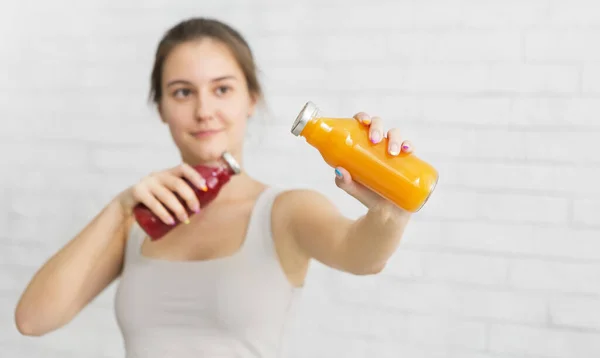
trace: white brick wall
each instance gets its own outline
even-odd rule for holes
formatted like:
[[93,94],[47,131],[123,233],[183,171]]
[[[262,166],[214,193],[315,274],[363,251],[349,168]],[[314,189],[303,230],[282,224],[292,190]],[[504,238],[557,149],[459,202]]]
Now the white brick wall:
[[170,165],[178,159],[168,134],[145,103],[153,49],[165,28],[186,17],[205,14],[229,21],[244,33],[257,54],[269,100],[269,118],[255,118],[250,129],[246,164],[249,171],[271,184],[317,188],[331,197],[352,218],[365,212],[360,205],[333,186],[333,174],[314,150],[289,134],[290,123],[306,100],[313,100],[331,115],[350,115],[362,109],[381,116],[415,142],[418,154],[440,168],[441,181],[428,206],[411,222],[402,246],[381,276],[353,277],[316,265],[311,273],[290,349],[290,357],[533,358],[583,358],[600,356],[600,164],[597,147],[600,136],[600,6],[594,0],[490,0],[306,1],[302,2],[262,1],[36,1],[3,2],[0,6],[0,144],[2,172],[0,179],[0,356],[12,357],[122,357],[122,342],[112,313],[113,285],[66,327],[43,338],[21,338],[13,326],[13,311],[18,295],[39,265],[68,240],[118,191],[149,171]]

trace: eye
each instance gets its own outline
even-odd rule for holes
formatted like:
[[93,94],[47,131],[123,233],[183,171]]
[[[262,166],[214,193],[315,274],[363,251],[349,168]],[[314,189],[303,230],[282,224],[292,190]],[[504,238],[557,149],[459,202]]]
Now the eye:
[[228,92],[230,92],[231,88],[232,87],[227,86],[218,86],[216,90],[217,95],[222,96],[220,95],[224,95]]
[[173,96],[177,98],[183,98],[188,97],[191,93],[192,92],[190,89],[186,88],[181,88],[179,89],[178,89],[173,92]]

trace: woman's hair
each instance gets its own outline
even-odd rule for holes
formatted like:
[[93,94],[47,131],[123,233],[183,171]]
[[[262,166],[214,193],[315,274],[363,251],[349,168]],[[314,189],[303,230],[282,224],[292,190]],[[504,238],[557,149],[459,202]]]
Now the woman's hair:
[[257,70],[254,58],[249,45],[239,32],[228,25],[217,20],[205,18],[193,18],[181,22],[167,31],[159,43],[155,56],[154,65],[152,70],[151,79],[150,100],[158,105],[163,95],[162,90],[162,72],[166,58],[175,47],[183,43],[209,38],[218,41],[228,47],[244,74],[250,94],[257,100],[263,98],[263,92],[257,76]]

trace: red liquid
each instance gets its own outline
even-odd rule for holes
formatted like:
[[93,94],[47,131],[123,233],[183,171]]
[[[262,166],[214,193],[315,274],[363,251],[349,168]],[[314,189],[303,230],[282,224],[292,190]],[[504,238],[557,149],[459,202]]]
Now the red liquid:
[[[194,191],[200,203],[201,209],[203,208],[216,198],[222,187],[230,180],[231,176],[240,172],[231,166],[219,167],[210,167],[199,165],[193,168],[206,180],[206,185],[208,189],[206,192],[195,186],[185,179]],[[175,225],[170,225],[166,224],[149,209],[145,205],[140,203],[134,207],[133,212],[137,222],[153,241],[158,240],[181,223],[173,213],[167,207],[167,211],[172,215],[175,220]],[[175,194],[186,210],[189,216],[195,214],[179,196]]]

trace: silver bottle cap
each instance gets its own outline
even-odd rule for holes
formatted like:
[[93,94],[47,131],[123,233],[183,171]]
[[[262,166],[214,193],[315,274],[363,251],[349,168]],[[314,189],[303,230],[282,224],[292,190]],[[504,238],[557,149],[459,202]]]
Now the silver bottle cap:
[[319,112],[319,110],[315,104],[309,101],[304,106],[295,120],[292,127],[291,132],[293,134],[298,137],[308,122],[309,121],[317,116]]
[[227,164],[235,174],[239,174],[241,172],[241,168],[240,166],[233,156],[228,152],[225,152],[222,154],[222,158]]

